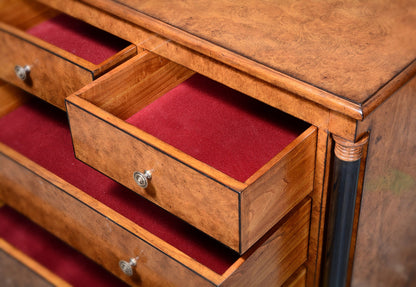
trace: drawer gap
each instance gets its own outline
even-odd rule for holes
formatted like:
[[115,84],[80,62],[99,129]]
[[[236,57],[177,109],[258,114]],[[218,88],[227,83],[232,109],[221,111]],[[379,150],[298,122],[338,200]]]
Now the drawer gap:
[[8,206],[0,207],[0,237],[13,246],[73,286],[128,286],[126,284],[97,264],[31,221]]
[[0,119],[0,141],[42,166],[134,222],[183,252],[220,275],[224,272],[239,258],[238,254],[200,231],[136,194],[74,158],[71,137],[65,113],[33,97],[30,102],[22,106]]

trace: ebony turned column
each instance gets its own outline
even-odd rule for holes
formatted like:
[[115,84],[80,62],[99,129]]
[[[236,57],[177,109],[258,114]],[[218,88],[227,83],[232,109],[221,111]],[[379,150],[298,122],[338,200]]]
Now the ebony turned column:
[[352,234],[359,172],[362,154],[364,145],[367,143],[368,137],[366,137],[356,143],[348,141],[337,136],[333,136],[335,143],[334,153],[335,157],[333,165],[332,186],[330,193],[328,219],[328,226],[326,240],[326,259],[324,273],[324,286],[335,287],[346,287],[351,239]]

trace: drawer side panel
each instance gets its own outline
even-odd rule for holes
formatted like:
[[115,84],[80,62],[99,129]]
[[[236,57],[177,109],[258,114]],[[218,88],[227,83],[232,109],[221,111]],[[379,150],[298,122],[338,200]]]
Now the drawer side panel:
[[316,144],[316,127],[311,127],[297,139],[288,147],[287,152],[283,151],[283,156],[264,175],[243,191],[242,198],[242,243],[243,241],[242,250],[246,250],[282,218],[295,206],[305,198],[313,190],[314,171]]

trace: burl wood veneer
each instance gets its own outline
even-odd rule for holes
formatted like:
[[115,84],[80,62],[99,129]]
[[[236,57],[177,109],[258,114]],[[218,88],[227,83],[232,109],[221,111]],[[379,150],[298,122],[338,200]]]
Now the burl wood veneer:
[[[58,15],[58,12],[37,3],[22,1],[9,1],[3,0],[1,4],[0,17],[0,35],[1,43],[0,47],[1,63],[0,77],[9,82],[30,92],[63,109],[65,108],[64,98],[79,89],[113,67],[129,58],[136,53],[136,47],[127,43],[115,54],[99,63],[94,63],[74,54],[74,50],[65,49],[65,44],[61,48],[31,34],[30,29],[37,28],[37,33],[41,35],[42,33],[53,34],[53,30],[43,30],[39,26],[54,16]],[[83,28],[77,23],[69,23],[67,27],[62,27],[63,23],[58,23],[55,28],[61,30],[55,35],[70,38],[69,33],[75,33],[70,29],[80,29],[79,33],[85,33],[84,29],[90,29],[87,25]],[[28,69],[20,79],[16,74],[16,66]],[[118,41],[113,35],[108,34],[103,36],[102,45],[105,45],[105,37],[114,37],[111,41]],[[81,45],[78,49],[82,49]]]
[[[239,181],[186,154],[180,150],[137,128],[133,127],[122,120],[141,108],[152,99],[162,95],[164,91],[161,86],[152,83],[164,82],[167,90],[183,80],[178,73],[167,70],[174,63],[167,63],[151,53],[144,53],[122,65],[66,100],[76,156],[83,161],[195,226],[242,254],[252,245],[312,190],[315,153],[316,131],[314,127],[309,128],[245,182]],[[137,171],[143,172],[148,169],[152,171],[152,177],[147,188],[140,188],[134,180],[133,174]],[[229,136],[233,137],[233,131],[229,130]],[[126,90],[124,84],[131,88]]]
[[[407,286],[415,283],[413,259],[416,237],[413,232],[414,212],[415,131],[413,118],[416,65],[416,2],[412,0],[388,1],[315,1],[263,2],[248,0],[236,2],[227,0],[179,2],[175,1],[97,0],[39,0],[44,6],[34,1],[0,1],[0,12],[2,21],[20,31],[29,28],[41,18],[49,19],[58,11],[71,15],[136,45],[139,55],[144,50],[150,62],[161,64],[152,67],[160,71],[153,81],[136,81],[135,77],[140,78],[140,58],[124,73],[116,69],[104,80],[90,85],[68,98],[68,107],[77,113],[85,131],[95,129],[83,121],[95,119],[118,136],[124,134],[128,138],[140,138],[145,145],[176,161],[201,176],[236,190],[235,197],[250,186],[260,182],[261,177],[249,184],[233,180],[134,128],[124,121],[140,107],[147,105],[177,84],[196,73],[210,78],[310,124],[314,146],[308,157],[308,182],[309,190],[302,190],[298,199],[308,197],[311,201],[307,260],[289,270],[285,286],[319,286],[325,283],[325,266],[328,260],[324,252],[332,235],[328,225],[333,215],[330,199],[336,196],[338,191],[333,179],[346,179],[348,175],[336,169],[339,158],[333,153],[337,140],[352,148],[362,139],[368,137],[368,144],[363,146],[362,154],[353,170],[357,184],[349,189],[356,197],[356,205],[353,214],[347,278],[343,285]],[[265,276],[251,275],[249,269],[258,270],[256,264],[248,259],[254,266],[243,270],[251,277],[245,281],[253,285],[273,276],[281,271],[271,268]],[[26,99],[1,100],[0,112],[5,113]],[[279,220],[281,208],[267,210],[274,220]],[[11,2],[23,5],[12,13],[1,13],[9,8]],[[245,235],[226,240],[235,248]],[[176,80],[166,81],[168,71],[178,74]],[[103,160],[90,158],[85,151],[85,159],[97,164]],[[115,177],[117,169],[114,162],[108,172]],[[108,147],[108,141],[103,143],[94,137],[92,142]],[[135,89],[145,96],[136,102]],[[261,171],[260,175],[273,174],[270,163],[267,172]],[[266,232],[268,219],[253,227],[263,226]],[[273,204],[279,203],[275,194],[270,192]],[[27,19],[13,15],[40,15]],[[13,90],[1,85],[0,92]],[[248,242],[255,243],[257,239],[254,235]],[[231,229],[246,228],[233,224]],[[81,138],[91,140],[86,132]],[[113,100],[105,94],[112,91]],[[82,150],[91,151],[87,144]],[[281,187],[278,183],[267,187]],[[109,144],[119,147],[117,141]],[[258,183],[260,194],[263,185]],[[112,82],[112,76],[120,80]],[[253,191],[253,199],[259,195]]]

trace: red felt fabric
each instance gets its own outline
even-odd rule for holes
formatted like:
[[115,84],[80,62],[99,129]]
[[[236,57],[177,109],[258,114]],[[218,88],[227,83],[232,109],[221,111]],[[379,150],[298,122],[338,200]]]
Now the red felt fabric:
[[302,133],[308,127],[303,122],[284,114],[238,92],[200,75],[195,75],[129,118],[127,122],[132,124],[179,149],[199,160],[242,182],[246,180]]
[[89,259],[46,231],[12,209],[7,206],[0,208],[0,237],[66,281],[74,286],[128,286],[123,282]]
[[60,14],[54,18],[43,22],[26,31],[28,33],[58,47],[82,58],[94,64],[99,64],[117,53],[129,45],[129,43],[117,37],[81,21],[64,14]]
[[50,106],[34,98],[32,101],[0,119],[0,141],[11,147],[95,198],[143,227],[214,271],[220,274],[227,270],[238,257],[238,255],[226,247],[162,209],[89,167],[74,158],[71,138],[65,113]]

